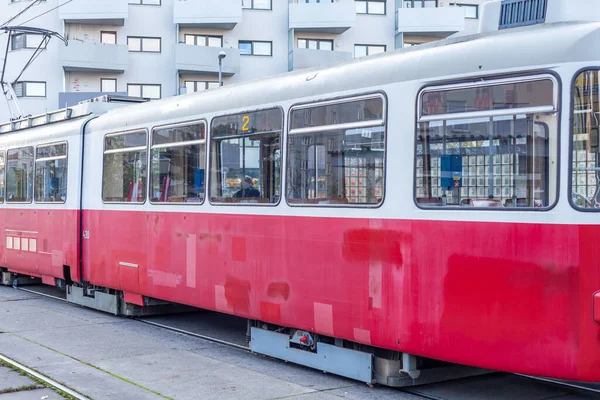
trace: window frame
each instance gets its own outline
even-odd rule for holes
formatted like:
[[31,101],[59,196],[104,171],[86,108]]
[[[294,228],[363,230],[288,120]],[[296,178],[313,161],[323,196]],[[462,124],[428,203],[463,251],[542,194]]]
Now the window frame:
[[[600,209],[586,208],[580,207],[573,202],[573,184],[572,180],[573,174],[573,129],[574,131],[573,123],[571,123],[568,133],[569,139],[568,178],[568,198],[570,206],[576,211],[586,213],[596,213],[600,212]],[[577,79],[580,74],[587,71],[593,71],[600,72],[600,65],[598,66],[591,66],[578,69],[574,74],[571,80],[571,86],[569,91],[570,95],[570,110],[569,115],[570,121],[574,121],[575,111],[575,105],[573,101],[575,94],[575,90],[574,90]],[[598,182],[599,186],[600,182]]]
[[[42,50],[46,50],[47,42],[45,47],[43,46],[44,42],[44,35],[29,33],[18,33],[14,34],[11,34],[9,38],[10,42],[10,51],[29,50],[34,50],[38,48]],[[27,46],[27,38],[30,36],[37,36],[41,37],[40,45],[36,46]],[[13,39],[16,37],[23,37],[23,47],[19,47],[15,48],[13,44]]]
[[[106,138],[111,137],[144,132],[146,136],[146,145],[145,145],[147,168],[149,164],[149,130],[145,126],[137,129],[132,129],[125,131],[113,132],[105,134],[102,139],[103,141],[103,149],[101,154],[102,158],[101,179],[101,200],[103,204],[112,205],[120,205],[125,204],[133,206],[140,206],[145,204],[148,202],[149,188],[149,181],[147,176],[146,185],[144,192],[144,202],[112,201],[105,201],[104,190],[104,178],[105,162],[104,157],[107,153],[106,146]],[[110,154],[122,152],[121,153],[136,151],[140,151],[142,146],[126,148],[121,151],[108,150]]]
[[[47,82],[43,81],[19,81],[14,83],[16,84],[20,84],[24,85],[22,89],[21,90],[22,95],[20,96],[15,96],[18,98],[29,98],[33,99],[38,98],[38,99],[47,98]],[[44,84],[44,96],[33,96],[27,95],[27,84],[30,83],[35,83]],[[14,86],[13,89],[14,91]]]
[[[5,152],[5,201],[7,205],[12,204],[34,204],[35,192],[35,158],[36,146],[32,145],[26,145],[21,147],[17,147],[7,148]],[[32,168],[32,186],[31,199],[28,201],[9,201],[7,197],[8,192],[7,189],[8,178],[7,174],[8,166],[8,152],[12,150],[19,150],[29,148],[30,146],[33,150],[34,154],[33,153]]]
[[[320,39],[311,38],[299,37],[297,38],[296,39],[296,48],[303,49],[312,50],[333,51],[335,50],[335,46],[334,39],[324,39],[318,38]],[[311,49],[308,47],[301,47],[299,46],[299,42],[300,40],[304,40],[308,46],[308,41],[316,41],[317,43],[317,49]],[[322,42],[329,43],[331,44],[331,50],[325,49],[321,49],[320,47]]]
[[[114,93],[118,92],[118,85],[117,78],[100,78],[100,92],[105,93]],[[114,81],[115,85],[115,91],[113,92],[105,92],[101,89],[103,89],[103,81]]]
[[[37,144],[34,149],[35,153],[34,160],[34,182],[33,199],[34,203],[39,204],[54,204],[58,205],[62,204],[66,204],[68,197],[69,183],[68,185],[69,159],[68,155],[69,153],[69,144],[67,140],[63,141],[53,142],[49,143]],[[66,159],[67,171],[66,177],[67,181],[67,188],[64,201],[56,201],[52,202],[42,201],[37,201],[36,198],[37,191],[35,187],[35,181],[37,177],[37,168],[36,168],[38,160],[37,155],[38,148],[42,147],[50,147],[56,145],[60,145],[63,144],[66,146],[66,151],[64,156],[50,157],[46,158],[42,158],[39,160],[48,161],[63,159]]]
[[[148,165],[147,196],[151,205],[175,205],[200,206],[205,203],[208,193],[209,169],[210,165],[209,158],[209,149],[210,139],[208,130],[209,128],[208,122],[206,118],[192,120],[170,124],[166,124],[154,126],[150,129],[148,148],[148,154],[149,158]],[[150,192],[150,184],[153,178],[152,167],[152,151],[154,148],[153,134],[154,130],[189,126],[199,124],[205,124],[205,139],[201,140],[181,142],[174,142],[177,143],[184,143],[188,145],[204,144],[205,148],[205,158],[204,162],[205,172],[204,196],[201,202],[156,202],[151,200]],[[155,148],[171,148],[184,147],[184,145],[170,143],[166,145],[159,145]]]
[[251,3],[251,7],[243,7],[243,2],[242,5],[242,10],[246,10],[265,11],[272,11],[273,9],[273,0],[269,0],[269,8],[255,8],[254,5],[254,1],[256,0],[249,0]]
[[451,4],[451,6],[457,7],[474,8],[476,12],[476,16],[474,17],[469,17],[465,15],[465,19],[471,19],[475,20],[479,19],[479,14],[480,16],[479,9],[479,5],[475,4],[461,3],[453,3],[455,4]]
[[[285,120],[286,116],[286,113],[283,107],[279,105],[274,105],[270,107],[268,106],[258,108],[254,108],[240,111],[240,112],[221,114],[213,116],[210,121],[210,132],[207,138],[207,152],[208,174],[206,186],[207,196],[211,205],[214,206],[239,206],[277,207],[281,202],[284,195],[283,191],[285,184],[286,159],[284,159],[284,141],[287,136]],[[280,151],[281,157],[280,180],[279,188],[281,195],[276,203],[246,203],[236,202],[232,203],[220,202],[213,202],[210,193],[212,185],[212,172],[211,168],[212,162],[212,143],[213,139],[212,130],[212,125],[215,119],[219,118],[272,110],[275,109],[280,110],[282,121],[280,136]]]
[[[238,40],[238,49],[240,49],[240,43],[250,43],[251,45],[252,51],[251,49],[251,54],[243,54],[240,52],[241,57],[242,56],[246,56],[267,57],[273,57],[273,41],[255,40]],[[263,54],[255,54],[254,51],[254,44],[257,43],[269,43],[270,45],[270,53],[269,55]]]
[[[188,45],[186,41],[187,37],[191,36],[194,40],[194,42],[193,46],[206,47],[210,47],[223,48],[224,41],[224,37],[221,35],[206,34],[184,33],[183,43],[187,45]],[[221,42],[220,46],[211,46],[207,43],[209,43],[209,38],[213,38],[214,39],[218,38]],[[205,39],[205,44],[203,45],[198,45],[198,38],[200,37],[204,37]]]
[[[354,45],[353,58],[357,59],[367,57],[374,55],[385,53],[387,52],[387,45],[383,44],[367,44],[357,43],[355,44]],[[367,48],[366,49],[366,55],[362,57],[356,57],[356,47],[358,46]],[[376,53],[372,54],[368,54],[369,52],[369,48],[371,47],[383,47],[383,52]]]
[[1,150],[0,151],[0,156],[3,158],[4,162],[4,169],[1,178],[1,180],[4,186],[4,193],[0,198],[0,204],[2,204],[6,202],[6,169],[7,155],[7,151],[3,149]]
[[[159,4],[147,4],[143,2],[146,0],[128,0],[128,5],[132,5],[151,6],[159,7],[162,6],[162,0],[158,0],[159,2]],[[131,2],[134,1],[136,2]]]
[[[133,53],[150,53],[157,54],[162,53],[162,37],[137,36],[127,36],[127,40],[128,52]],[[144,50],[144,39],[158,39],[159,43],[159,50],[157,51]],[[140,39],[140,50],[131,50],[129,47],[129,40],[131,39]]]
[[[450,83],[429,83],[421,86],[417,93],[415,113],[415,125],[413,129],[413,142],[414,140],[412,171],[412,183],[413,187],[412,198],[414,204],[419,210],[436,212],[445,211],[478,211],[501,212],[549,212],[559,204],[561,183],[561,133],[562,111],[562,82],[559,74],[550,70],[541,70],[533,73],[522,72],[508,75],[492,76],[483,76],[454,81]],[[429,91],[438,91],[448,89],[459,89],[482,87],[508,83],[527,82],[548,79],[553,81],[553,103],[557,117],[556,136],[556,184],[554,202],[544,207],[462,207],[458,206],[448,207],[425,207],[417,202],[417,178],[416,174],[417,164],[417,127],[420,121],[423,94]],[[489,112],[485,112],[463,113],[466,118],[473,118],[473,114],[479,114],[474,117],[485,116],[490,116]],[[434,115],[434,120],[444,119],[448,114]]]
[[[100,43],[110,45],[114,45],[118,44],[118,35],[117,31],[106,31],[102,30],[101,32],[100,30]],[[102,38],[104,34],[107,34],[114,35],[115,41],[115,43],[106,43],[102,41]]]
[[194,80],[184,80],[183,82],[183,86],[187,88],[187,83],[193,83],[195,87],[196,90],[199,84],[204,84],[205,89],[201,91],[197,90],[193,91],[194,92],[186,92],[189,93],[200,93],[204,91],[206,91],[212,89],[208,87],[210,83],[213,83],[217,85],[218,88],[218,81],[214,81]]
[[[289,108],[287,116],[288,120],[285,138],[285,168],[284,172],[285,180],[284,194],[286,203],[289,207],[307,208],[320,208],[377,209],[381,207],[385,204],[387,193],[388,127],[389,103],[387,93],[381,89],[377,91],[363,92],[310,102],[293,103]],[[384,181],[381,200],[378,204],[311,204],[290,202],[287,189],[288,180],[289,154],[289,136],[295,134],[304,132],[308,133],[311,131],[320,132],[328,129],[322,129],[327,127],[346,128],[359,128],[366,124],[370,127],[377,126],[374,121],[349,123],[296,129],[292,130],[292,112],[297,110],[333,104],[346,103],[368,99],[377,98],[382,98],[383,104],[382,110],[383,114],[382,119],[384,130],[383,183]]]
[[[382,16],[387,16],[387,0],[359,0],[355,0],[355,4],[357,1],[366,3],[365,4],[366,12],[358,12],[357,10],[356,14],[361,15]],[[369,12],[369,3],[383,3],[384,7],[384,12],[382,13],[373,13]]]
[[[152,100],[158,100],[162,99],[162,84],[139,83],[138,83],[128,83],[127,86],[127,92],[129,97],[129,86],[140,86],[140,98],[148,98]],[[157,98],[144,97],[143,94],[143,87],[145,86],[158,86],[159,88],[160,96]],[[134,97],[136,96],[132,96],[130,97]]]

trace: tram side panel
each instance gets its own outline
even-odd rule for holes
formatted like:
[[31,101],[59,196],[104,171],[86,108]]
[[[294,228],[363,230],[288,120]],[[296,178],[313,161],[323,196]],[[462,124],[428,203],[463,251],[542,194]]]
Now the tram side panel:
[[64,122],[7,135],[0,145],[6,152],[6,202],[3,210],[4,216],[3,220],[2,241],[4,246],[3,265],[11,272],[42,278],[44,283],[55,285],[55,278],[79,281],[79,188],[82,120]]

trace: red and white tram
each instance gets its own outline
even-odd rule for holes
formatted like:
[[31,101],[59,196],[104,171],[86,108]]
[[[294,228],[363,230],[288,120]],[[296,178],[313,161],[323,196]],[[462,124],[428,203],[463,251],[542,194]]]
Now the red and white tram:
[[[397,385],[405,374],[414,378],[435,360],[483,368],[580,381],[600,381],[600,247],[594,242],[600,234],[600,100],[600,22],[562,22],[555,9],[566,2],[550,0],[544,24],[497,30],[500,1],[485,5],[482,24],[484,32],[372,57],[321,70],[301,71],[204,92],[100,111],[102,103],[88,103],[50,115],[0,125],[0,173],[5,195],[0,206],[0,256],[5,278],[15,274],[41,278],[45,284],[66,286],[69,300],[114,313],[130,313],[134,304],[143,308],[158,300],[238,315],[253,321],[251,332],[253,350],[370,382]],[[597,19],[589,9],[582,19]],[[486,29],[493,18],[497,29]]]

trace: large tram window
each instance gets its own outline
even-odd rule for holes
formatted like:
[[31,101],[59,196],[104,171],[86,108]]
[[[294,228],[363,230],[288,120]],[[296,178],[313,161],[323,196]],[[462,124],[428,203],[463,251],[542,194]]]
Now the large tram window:
[[113,134],[105,136],[105,144],[103,174],[103,200],[106,202],[119,202],[142,203],[146,200],[147,161],[147,144],[146,139],[147,135],[145,131],[131,133],[121,134]]
[[36,150],[35,173],[35,202],[57,202],[61,203],[66,201],[67,191],[67,144],[64,143],[50,145],[38,146]]
[[0,152],[0,203],[4,203],[5,193],[5,154],[4,152]]
[[415,184],[416,202],[423,207],[518,207],[543,208],[551,206],[556,201],[558,147],[557,118],[553,81],[547,80],[494,85],[476,88],[464,88],[426,93],[422,98],[420,120],[417,125]]
[[204,199],[205,167],[205,143],[206,125],[202,122],[191,125],[178,126],[155,129],[152,134],[151,169],[151,202],[172,202],[201,203]]
[[271,109],[216,118],[212,121],[211,138],[211,166],[210,201],[216,203],[278,203],[280,195],[281,175],[281,153],[280,149],[283,115],[281,109]]
[[572,164],[571,197],[572,204],[582,209],[599,211],[600,207],[600,147],[599,142],[600,120],[600,91],[599,87],[600,77],[600,70],[588,70],[578,75],[575,81],[574,92],[574,112],[572,140]]
[[380,95],[356,100],[350,99],[293,109],[291,115],[291,128],[288,140],[287,197],[290,204],[325,204],[376,205],[382,202],[384,186],[385,136],[384,100]]
[[7,155],[6,186],[7,184],[7,202],[12,203],[31,203],[33,196],[33,173],[34,151],[33,147],[25,147],[23,148],[8,150]]

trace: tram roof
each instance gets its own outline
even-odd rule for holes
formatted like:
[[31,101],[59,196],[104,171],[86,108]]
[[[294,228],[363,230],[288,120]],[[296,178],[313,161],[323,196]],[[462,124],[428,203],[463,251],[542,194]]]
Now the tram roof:
[[192,116],[241,109],[250,110],[264,104],[270,104],[307,97],[329,96],[333,93],[377,87],[386,84],[409,81],[430,82],[441,82],[467,75],[479,76],[496,74],[502,70],[530,70],[552,67],[563,63],[597,61],[600,53],[600,22],[561,22],[462,36],[457,36],[430,43],[380,54],[325,68],[304,69],[255,80],[225,86],[204,92],[188,94],[115,109],[90,122],[92,130],[122,130],[126,127],[142,127],[157,121],[188,119]]

